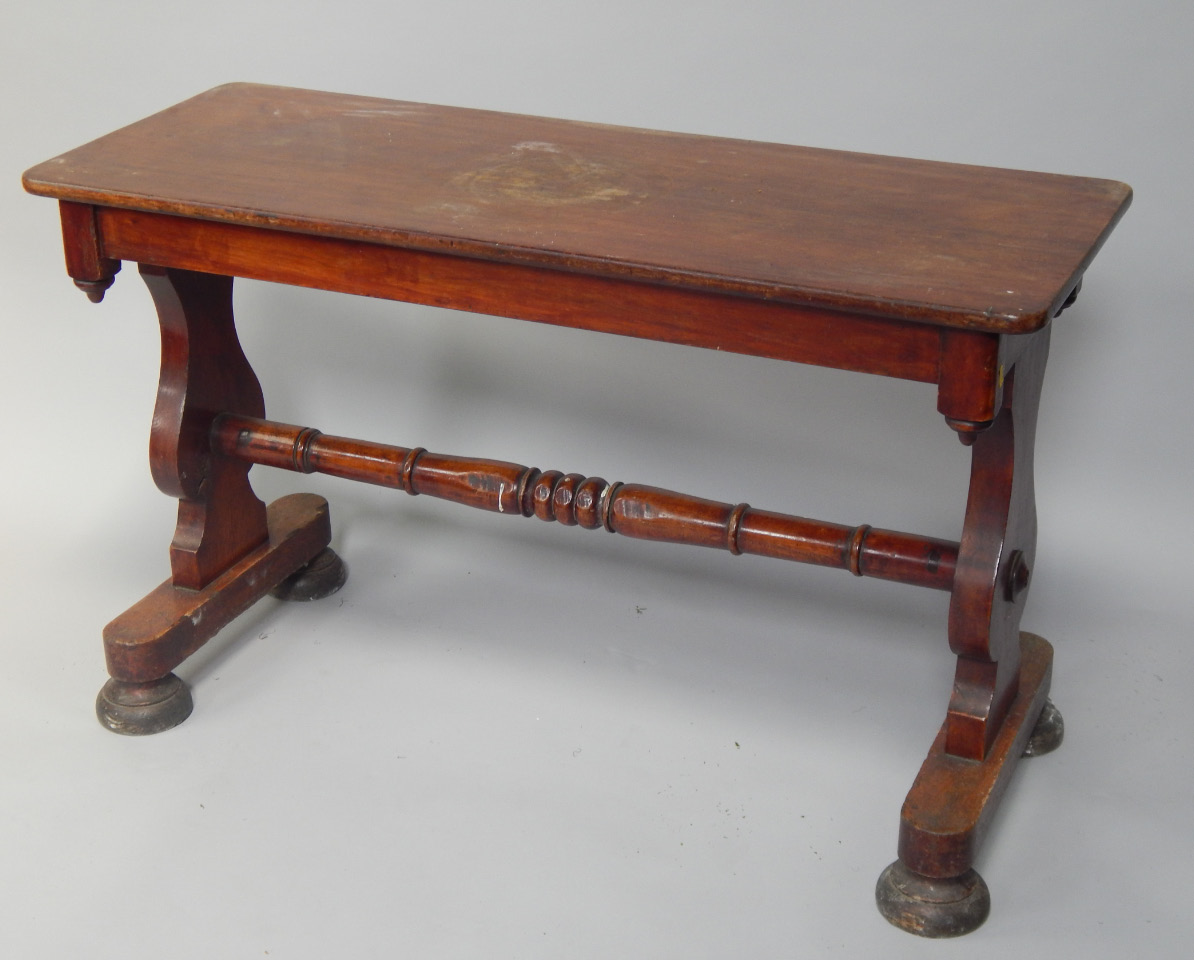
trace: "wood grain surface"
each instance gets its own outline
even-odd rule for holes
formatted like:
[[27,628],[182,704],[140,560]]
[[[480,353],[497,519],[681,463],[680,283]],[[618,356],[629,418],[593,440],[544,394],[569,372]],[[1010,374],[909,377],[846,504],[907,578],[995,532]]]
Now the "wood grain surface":
[[29,170],[23,184],[33,193],[86,204],[149,211],[579,272],[1000,333],[1027,333],[1049,322],[1129,203],[1131,190],[1118,182],[642,130],[247,84],[221,86]]

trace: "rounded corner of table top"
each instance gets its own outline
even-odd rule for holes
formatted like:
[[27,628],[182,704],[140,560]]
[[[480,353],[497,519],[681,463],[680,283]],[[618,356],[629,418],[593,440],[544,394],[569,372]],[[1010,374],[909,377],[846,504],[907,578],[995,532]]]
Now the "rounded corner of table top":
[[52,197],[58,197],[52,186],[47,180],[46,173],[54,161],[50,160],[36,165],[25,171],[21,176],[21,184],[24,191],[35,196]]
[[61,200],[512,262],[528,262],[582,273],[703,289],[991,333],[1028,334],[1047,325],[1131,201],[1131,187],[1118,181],[1001,170],[710,137],[685,136],[235,81],[221,85],[27,170],[21,180],[26,192]]

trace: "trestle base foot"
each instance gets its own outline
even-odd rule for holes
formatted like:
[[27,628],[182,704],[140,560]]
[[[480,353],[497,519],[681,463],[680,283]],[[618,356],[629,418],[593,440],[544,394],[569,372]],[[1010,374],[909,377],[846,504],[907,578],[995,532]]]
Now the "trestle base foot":
[[946,938],[964,935],[973,931],[983,924],[990,912],[990,896],[987,884],[973,868],[954,878],[929,878],[916,873],[897,860],[883,871],[876,886],[876,900],[879,911],[890,923],[910,933],[929,938]]
[[948,722],[943,724],[906,799],[901,814],[898,860],[883,874],[876,891],[880,912],[894,925],[923,937],[956,937],[977,928],[988,915],[990,899],[984,881],[972,870],[979,850],[1019,759],[1025,754],[1039,718],[1044,719],[1051,677],[1053,650],[1041,637],[1022,631],[1018,692],[990,749],[981,761],[951,755],[946,749]]
[[348,572],[346,564],[336,552],[329,547],[323,550],[307,564],[270,591],[270,595],[278,599],[289,601],[308,601],[322,599],[335,593],[345,584]]
[[[97,698],[97,714],[102,725],[117,733],[137,735],[159,732],[181,723],[193,710],[189,689],[171,671],[278,584],[320,556],[332,538],[326,500],[313,494],[292,494],[271,504],[268,511],[269,538],[198,591],[175,586],[169,579],[112,622],[104,630],[105,654],[111,679]],[[336,557],[332,567],[343,566]]]
[[132,682],[110,679],[101,690],[96,701],[96,713],[101,724],[110,731],[124,735],[148,735],[158,733],[179,725],[191,714],[193,706],[190,690],[180,678],[171,673],[160,679],[146,682]]
[[1064,721],[1060,712],[1050,700],[1046,700],[1023,752],[1023,757],[1036,757],[1052,752],[1060,746],[1064,737]]

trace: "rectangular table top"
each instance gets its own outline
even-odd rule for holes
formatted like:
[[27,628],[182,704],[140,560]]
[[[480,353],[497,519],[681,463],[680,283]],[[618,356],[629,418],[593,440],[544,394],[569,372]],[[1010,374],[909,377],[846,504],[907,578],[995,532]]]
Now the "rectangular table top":
[[23,185],[32,193],[66,200],[459,255],[1000,333],[1028,333],[1051,319],[1130,202],[1128,186],[1110,181],[617,127],[249,84],[231,84],[214,89],[26,171]]

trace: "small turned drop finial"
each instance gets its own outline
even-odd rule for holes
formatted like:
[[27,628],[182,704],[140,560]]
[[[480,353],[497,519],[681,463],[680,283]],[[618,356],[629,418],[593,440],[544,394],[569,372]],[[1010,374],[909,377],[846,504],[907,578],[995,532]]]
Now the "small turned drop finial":
[[108,288],[113,284],[116,277],[112,276],[97,280],[74,280],[75,285],[86,294],[89,300],[93,303],[101,303]]
[[1067,296],[1054,315],[1054,318],[1058,316],[1076,302],[1082,288],[1082,278],[1079,279],[1076,284]]
[[993,421],[972,421],[956,419],[945,417],[947,425],[956,432],[962,444],[966,446],[972,446],[975,442],[979,433],[983,432],[991,426]]

